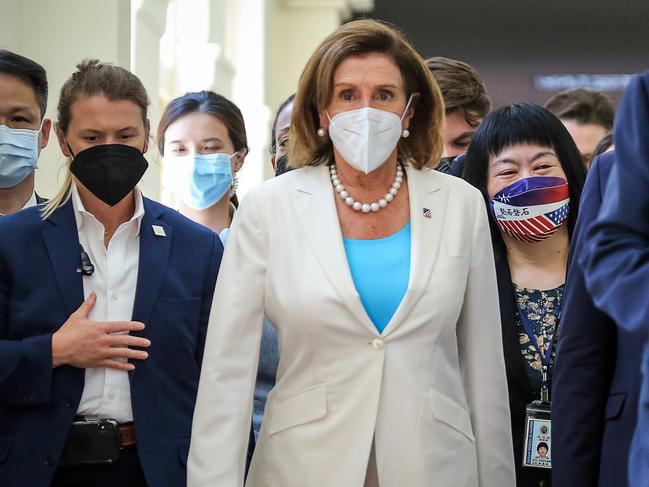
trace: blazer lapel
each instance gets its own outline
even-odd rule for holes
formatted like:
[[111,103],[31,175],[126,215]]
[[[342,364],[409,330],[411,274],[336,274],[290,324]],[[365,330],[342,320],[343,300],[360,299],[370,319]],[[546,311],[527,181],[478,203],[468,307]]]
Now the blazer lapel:
[[407,290],[400,304],[382,334],[387,337],[406,319],[415,305],[425,293],[438,255],[447,212],[447,205],[448,193],[435,181],[434,174],[429,174],[424,170],[418,170],[409,166],[405,166],[408,182],[410,211],[411,237],[410,274]]
[[510,379],[516,386],[528,396],[532,394],[531,388],[526,374],[524,361],[522,357],[518,335],[516,328],[515,311],[515,296],[508,263],[504,250],[500,251],[498,245],[495,252],[495,259],[499,296],[504,354],[507,372]]
[[147,336],[147,331],[151,325],[150,319],[154,306],[157,301],[166,271],[172,238],[172,228],[158,218],[162,212],[159,207],[146,198],[143,198],[144,212],[140,228],[139,263],[135,297],[132,317],[132,321],[139,321],[145,323],[145,329],[141,332],[132,334],[142,336]]
[[378,335],[378,331],[366,313],[352,279],[346,256],[332,188],[329,179],[329,173],[326,166],[302,169],[304,177],[299,183],[293,194],[295,206],[300,224],[317,260],[330,283],[342,301],[356,318],[374,334]]
[[70,200],[60,208],[55,211],[46,221],[48,223],[42,231],[43,238],[58,285],[60,294],[68,314],[75,312],[84,300],[83,283],[82,276],[79,270],[81,260],[79,238],[72,202]]

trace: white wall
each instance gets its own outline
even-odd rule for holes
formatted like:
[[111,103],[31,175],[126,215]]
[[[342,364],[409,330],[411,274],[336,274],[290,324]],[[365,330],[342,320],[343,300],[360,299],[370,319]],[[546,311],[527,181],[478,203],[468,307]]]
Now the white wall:
[[161,39],[166,25],[168,0],[134,0],[129,2],[131,10],[130,23],[130,70],[138,76],[146,88],[150,99],[149,116],[151,124],[151,133],[149,149],[146,156],[150,166],[138,186],[144,194],[153,199],[159,199],[161,187],[161,169],[155,136],[163,102],[160,97],[161,71],[160,67]]
[[[271,112],[268,131],[278,107],[290,95],[296,92],[300,76],[309,58],[323,39],[341,25],[343,21],[351,15],[351,10],[360,11],[372,10],[374,0],[271,0],[267,2],[265,44],[266,48],[265,87],[265,101]],[[269,161],[265,166],[265,176],[269,177],[272,173]]]
[[[240,107],[245,118],[251,151],[240,174],[240,196],[272,174],[268,153],[270,128],[276,109],[285,98],[296,90],[298,79],[307,60],[317,45],[349,15],[350,8],[370,8],[373,0],[0,0],[0,46],[33,59],[44,66],[48,74],[50,89],[47,116],[55,121],[59,90],[80,60],[91,57],[115,63],[133,71],[143,81],[151,99],[152,136],[166,102],[188,91],[210,89],[228,97]],[[49,145],[42,153],[36,179],[37,191],[44,196],[53,196],[62,182],[64,159],[52,134]],[[151,166],[140,185],[146,195],[155,198],[162,196],[159,159],[154,139],[147,157]]]
[[[50,91],[46,115],[55,121],[59,91],[65,80],[74,72],[76,64],[84,58],[92,57],[129,67],[130,59],[129,49],[130,43],[130,0],[58,0],[54,1],[32,0],[0,0],[0,46],[30,58],[41,64],[47,71]],[[49,197],[55,194],[63,177],[63,172],[58,170],[64,165],[65,161],[52,132],[48,147],[42,152],[36,177],[36,189],[42,196]]]

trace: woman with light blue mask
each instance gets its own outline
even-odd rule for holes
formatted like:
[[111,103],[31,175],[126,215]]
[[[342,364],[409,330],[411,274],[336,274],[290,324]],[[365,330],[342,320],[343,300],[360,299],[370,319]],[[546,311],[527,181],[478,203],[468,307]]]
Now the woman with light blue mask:
[[163,158],[165,181],[176,199],[180,212],[189,218],[217,232],[225,244],[236,203],[236,174],[242,166],[248,150],[245,126],[240,110],[226,98],[210,91],[188,93],[171,101],[164,111],[158,129],[158,147]]
[[[189,92],[171,101],[166,107],[159,123],[157,137],[159,150],[162,157],[166,183],[174,194],[180,212],[192,220],[205,226],[218,233],[225,247],[234,212],[238,203],[236,196],[236,174],[242,166],[248,151],[246,131],[242,115],[237,106],[226,98],[211,91]],[[255,441],[251,422],[248,458],[252,457]],[[264,356],[264,348],[272,347],[277,339],[273,336],[266,340],[270,345],[262,345],[261,355]],[[272,335],[272,325],[266,322],[267,335]],[[258,415],[263,414],[263,405],[259,409]]]

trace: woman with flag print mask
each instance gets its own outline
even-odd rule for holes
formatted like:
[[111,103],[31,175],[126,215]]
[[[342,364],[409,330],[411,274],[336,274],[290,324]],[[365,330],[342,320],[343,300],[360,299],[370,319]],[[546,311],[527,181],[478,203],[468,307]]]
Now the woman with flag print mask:
[[174,194],[182,214],[218,233],[225,245],[235,206],[230,202],[236,191],[236,174],[242,166],[248,151],[244,120],[238,107],[226,98],[210,91],[188,93],[171,101],[162,115],[158,128],[158,147],[162,156],[166,183]]
[[547,110],[530,103],[521,103],[500,108],[486,118],[476,132],[469,148],[463,178],[482,191],[489,214],[497,274],[505,360],[507,371],[515,460],[517,471],[517,485],[523,487],[550,486],[549,461],[536,461],[538,444],[549,444],[548,457],[552,454],[549,418],[552,369],[556,346],[571,235],[577,218],[580,195],[585,179],[585,170],[576,146],[561,122]]

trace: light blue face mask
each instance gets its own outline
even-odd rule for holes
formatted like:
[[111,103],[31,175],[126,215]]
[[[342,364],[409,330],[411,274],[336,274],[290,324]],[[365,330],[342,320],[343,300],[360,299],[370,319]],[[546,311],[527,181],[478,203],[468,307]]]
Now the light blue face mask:
[[178,176],[173,180],[173,190],[183,203],[196,210],[203,210],[208,208],[220,201],[232,187],[233,179],[231,159],[236,153],[231,155],[223,153],[215,154],[197,154],[171,159],[172,164],[177,165],[171,173]]
[[4,125],[0,125],[0,188],[11,188],[16,186],[26,179],[37,166],[39,151],[39,145],[38,141],[40,130],[18,129],[10,128]]

